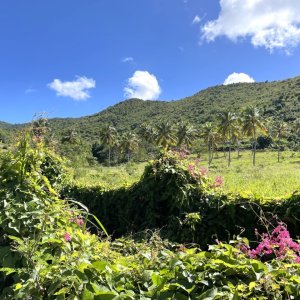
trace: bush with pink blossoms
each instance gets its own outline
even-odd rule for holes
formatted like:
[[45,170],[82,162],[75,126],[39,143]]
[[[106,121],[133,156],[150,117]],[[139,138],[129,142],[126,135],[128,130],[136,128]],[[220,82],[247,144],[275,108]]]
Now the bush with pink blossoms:
[[251,258],[264,260],[269,260],[274,258],[278,260],[286,260],[299,263],[300,261],[300,244],[294,241],[290,236],[290,234],[286,227],[283,223],[279,223],[277,227],[270,233],[264,233],[260,235],[256,229],[255,232],[256,234],[261,240],[257,247],[253,249],[251,249],[247,246],[243,244],[239,247],[241,251],[248,255]]

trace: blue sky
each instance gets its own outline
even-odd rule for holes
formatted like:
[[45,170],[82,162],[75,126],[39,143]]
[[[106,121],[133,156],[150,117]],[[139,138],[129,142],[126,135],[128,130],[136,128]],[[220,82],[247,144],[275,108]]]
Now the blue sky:
[[191,95],[205,88],[226,82],[279,80],[300,75],[300,1],[296,0],[268,0],[214,0],[48,0],[2,0],[0,6],[0,99],[1,105],[0,120],[15,123],[30,121],[35,113],[47,112],[48,117],[76,117],[92,114],[129,97],[139,97],[147,99],[174,100]]

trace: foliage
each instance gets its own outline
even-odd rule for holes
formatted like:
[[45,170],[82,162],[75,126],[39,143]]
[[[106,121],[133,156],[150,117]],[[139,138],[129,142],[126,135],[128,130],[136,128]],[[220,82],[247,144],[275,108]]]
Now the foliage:
[[[76,295],[83,292],[82,279],[78,273],[78,266],[82,263],[88,263],[92,259],[97,259],[102,250],[98,242],[98,237],[90,235],[86,228],[88,211],[77,208],[58,198],[55,188],[61,183],[63,178],[61,163],[52,153],[44,148],[40,138],[32,137],[29,132],[25,132],[15,150],[5,153],[0,165],[0,251],[1,255],[0,266],[1,270],[0,281],[0,299],[51,299],[58,298],[54,295]],[[90,250],[82,255],[86,248]],[[103,230],[101,222],[99,225]]]
[[[283,197],[278,200],[254,197],[250,194],[224,194],[218,187],[223,184],[223,179],[217,175],[213,180],[209,180],[207,171],[198,161],[180,160],[180,156],[184,156],[186,153],[171,152],[163,154],[147,166],[141,180],[130,187],[125,186],[117,189],[109,189],[99,186],[93,186],[71,185],[63,191],[63,196],[74,198],[88,206],[91,211],[100,217],[107,228],[116,236],[131,232],[137,232],[149,228],[162,228],[162,235],[178,242],[189,241],[196,242],[203,246],[212,242],[215,233],[223,240],[240,233],[242,227],[248,235],[251,236],[258,221],[261,210],[267,215],[275,214],[287,222],[295,234],[300,234],[297,229],[300,213],[298,209],[292,210],[288,207],[295,205],[299,199],[299,194]],[[190,218],[197,213],[200,218]],[[287,217],[287,212],[291,212],[291,216]]]
[[[224,85],[212,87],[178,101],[144,101],[137,99],[130,99],[117,104],[93,115],[80,118],[67,118],[53,119],[49,120],[49,126],[58,141],[64,141],[65,136],[70,137],[69,133],[75,131],[83,144],[82,148],[77,146],[69,157],[74,157],[78,162],[80,156],[87,160],[85,145],[88,145],[91,149],[91,145],[99,140],[99,134],[104,124],[112,124],[118,132],[123,133],[130,131],[138,132],[142,124],[148,123],[152,128],[157,124],[168,121],[171,124],[177,124],[179,115],[183,122],[187,121],[197,129],[207,122],[215,122],[219,113],[225,109],[229,109],[233,112],[240,112],[250,105],[258,107],[263,118],[265,119],[271,117],[277,120],[281,120],[287,123],[296,125],[300,110],[299,102],[300,88],[300,77],[296,77],[288,80],[266,83],[242,83],[224,86]],[[25,126],[23,125],[13,125],[0,122],[0,129],[4,130],[2,135],[8,142],[16,131]],[[295,149],[299,148],[299,131],[294,130],[288,135],[289,145]],[[65,155],[68,155],[68,150],[72,151],[71,146],[63,151]],[[59,148],[65,148],[64,143],[60,143]],[[156,133],[150,128],[150,136]],[[140,151],[145,150],[142,146]]]
[[[25,133],[14,151],[3,153],[0,169],[0,299],[66,299],[70,300],[117,299],[199,299],[296,299],[300,297],[300,265],[289,260],[287,255],[282,259],[269,259],[265,262],[249,257],[248,248],[245,254],[240,246],[250,246],[247,239],[238,238],[227,245],[218,241],[202,252],[199,247],[162,240],[156,232],[143,234],[143,240],[137,242],[130,238],[122,238],[111,242],[91,233],[92,228],[87,228],[89,217],[98,225],[98,234],[105,230],[98,218],[92,216],[83,204],[60,199],[55,189],[61,182],[63,168],[57,157],[44,147],[41,141]],[[113,191],[79,190],[77,196],[82,195],[89,206],[93,204],[107,217],[106,221],[117,224],[112,230],[155,228],[170,225],[162,234],[169,234],[178,240],[205,243],[210,240],[212,233],[217,233],[220,240],[229,233],[237,232],[235,226],[254,225],[261,211],[254,201],[248,203],[246,198],[232,199],[216,190],[216,185],[222,184],[220,176],[213,182],[208,179],[206,170],[197,161],[193,163],[183,160],[186,152],[169,152],[162,155],[147,166],[140,182],[132,187]],[[290,228],[291,234],[298,234],[300,209],[298,204],[300,195],[296,194],[282,202],[260,204],[265,213],[269,211],[283,218]],[[271,233],[274,250],[284,242],[295,251],[297,244],[292,241],[285,227]],[[74,187],[69,189],[69,194],[74,193]],[[262,243],[266,245],[266,235]]]

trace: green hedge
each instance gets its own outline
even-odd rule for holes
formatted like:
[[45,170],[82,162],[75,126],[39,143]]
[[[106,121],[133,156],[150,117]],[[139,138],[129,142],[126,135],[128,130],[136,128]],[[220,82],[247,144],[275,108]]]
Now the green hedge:
[[[96,187],[88,187],[72,185],[63,190],[63,197],[73,198],[87,206],[93,214],[97,215],[101,220],[105,227],[109,229],[109,233],[116,237],[126,234],[139,232],[146,229],[161,228],[162,233],[170,239],[179,242],[196,242],[202,246],[213,242],[214,239],[227,240],[241,233],[254,240],[254,229],[262,227],[260,220],[263,214],[272,221],[283,221],[288,227],[293,236],[300,235],[300,193],[296,193],[286,199],[276,200],[264,202],[262,199],[253,199],[245,198],[240,195],[223,195],[219,198],[212,195],[205,196],[200,195],[194,209],[190,209],[183,212],[178,210],[176,214],[170,214],[171,208],[159,209],[159,196],[157,197],[158,203],[150,206],[146,205],[152,200],[153,195],[149,194],[144,194],[138,185],[127,189],[123,188],[109,191]],[[197,222],[195,229],[191,228],[186,220],[187,213],[199,213],[200,218]]]
[[64,188],[61,195],[65,198],[72,198],[81,202],[88,207],[93,214],[97,215],[104,225],[115,238],[125,234],[141,232],[146,229],[159,228],[163,236],[178,242],[195,242],[203,246],[213,242],[216,238],[222,240],[228,240],[241,233],[254,240],[254,228],[266,227],[261,222],[262,218],[276,224],[278,220],[285,222],[293,235],[300,235],[300,193],[296,192],[292,195],[284,199],[257,199],[237,194],[224,194],[215,189],[211,188],[211,184],[206,177],[199,177],[191,176],[190,172],[182,164],[172,157],[163,157],[147,165],[142,179],[131,187],[109,190],[96,186],[92,187],[73,185]]

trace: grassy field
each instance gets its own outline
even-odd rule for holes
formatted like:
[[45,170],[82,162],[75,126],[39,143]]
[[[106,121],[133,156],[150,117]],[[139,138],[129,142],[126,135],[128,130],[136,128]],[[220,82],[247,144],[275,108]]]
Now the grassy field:
[[[271,197],[279,197],[290,193],[300,188],[300,153],[290,152],[286,151],[281,153],[281,162],[277,163],[277,152],[257,152],[256,167],[252,167],[252,155],[250,151],[241,152],[241,158],[238,159],[236,153],[232,153],[232,162],[230,167],[227,166],[227,160],[223,157],[223,153],[218,153],[216,157],[213,161],[209,171],[209,176],[214,177],[220,174],[224,179],[224,183],[223,190],[229,192],[240,192],[252,194],[256,196]],[[79,168],[74,170],[74,177],[77,182],[89,185],[102,185],[108,188],[116,188],[125,185],[130,185],[138,180],[142,174],[146,163],[131,163],[108,168],[101,166],[86,168]],[[207,167],[207,162],[205,154],[200,160],[203,167]]]
[[74,177],[75,181],[82,184],[91,185],[101,185],[109,189],[113,188],[117,188],[126,185],[131,185],[139,180],[143,172],[146,163],[129,163],[116,166],[108,167],[101,166],[91,167],[78,168],[74,169]]
[[300,153],[290,152],[283,152],[280,163],[277,162],[277,152],[258,152],[256,159],[256,166],[252,167],[252,155],[250,151],[242,152],[242,156],[239,160],[236,154],[233,154],[232,162],[230,167],[227,166],[227,162],[220,153],[218,158],[214,160],[210,169],[210,176],[217,175],[222,175],[224,178],[224,190],[230,192],[244,192],[254,194],[255,196],[272,197],[279,197],[290,193],[300,188]]

